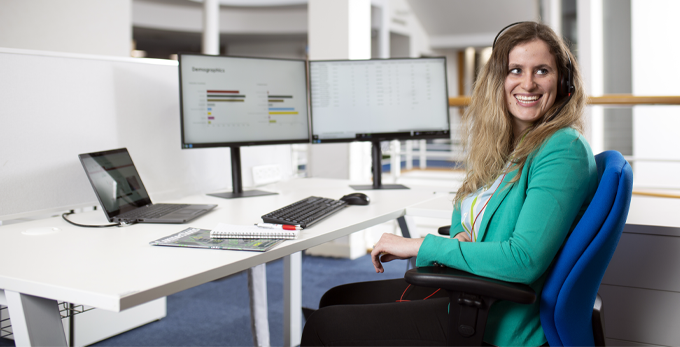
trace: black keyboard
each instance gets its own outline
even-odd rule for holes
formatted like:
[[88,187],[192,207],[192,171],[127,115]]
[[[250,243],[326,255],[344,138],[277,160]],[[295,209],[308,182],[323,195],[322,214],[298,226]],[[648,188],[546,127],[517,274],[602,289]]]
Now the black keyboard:
[[303,228],[307,227],[347,206],[346,201],[311,196],[264,215],[260,218],[266,223],[297,225]]
[[128,220],[133,220],[153,218],[157,218],[178,210],[187,206],[187,204],[156,204],[147,206],[130,211],[118,216],[119,219]]

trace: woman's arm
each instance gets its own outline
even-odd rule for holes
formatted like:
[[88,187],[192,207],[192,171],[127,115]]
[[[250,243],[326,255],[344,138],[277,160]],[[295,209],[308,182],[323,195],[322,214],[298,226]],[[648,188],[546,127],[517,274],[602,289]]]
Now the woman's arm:
[[[564,241],[582,205],[593,192],[597,184],[596,171],[594,160],[587,144],[577,139],[572,135],[562,133],[551,138],[544,148],[540,149],[529,168],[523,174],[527,180],[525,196],[513,225],[503,225],[503,215],[493,215],[489,226],[508,229],[490,230],[486,233],[507,234],[507,239],[492,241],[481,242],[473,243],[462,243],[456,240],[439,238],[428,235],[421,245],[417,260],[417,266],[430,266],[435,262],[482,276],[514,282],[532,283],[546,270]],[[511,204],[507,196],[502,204]]]
[[[391,234],[385,232],[374,246],[373,250],[371,253],[372,262],[377,273],[383,273],[384,269],[381,262],[388,262],[397,259],[408,259],[417,255],[423,242],[423,238],[415,239],[405,238]],[[449,230],[452,237],[460,242],[469,242],[470,239],[463,229],[461,223],[461,217],[459,208],[454,208],[452,215],[452,222]]]
[[[406,238],[388,233],[384,233],[375,245],[371,254],[372,262],[377,273],[385,272],[381,262],[388,262],[397,259],[407,259],[417,255],[421,245],[424,239],[420,238],[416,239]],[[466,242],[471,241],[465,232],[460,232],[453,237],[461,242]]]
[[374,247],[371,253],[372,262],[377,273],[383,273],[384,269],[381,262],[388,262],[397,259],[407,259],[417,255],[423,240],[422,238],[414,239],[406,238],[388,233],[384,233]]

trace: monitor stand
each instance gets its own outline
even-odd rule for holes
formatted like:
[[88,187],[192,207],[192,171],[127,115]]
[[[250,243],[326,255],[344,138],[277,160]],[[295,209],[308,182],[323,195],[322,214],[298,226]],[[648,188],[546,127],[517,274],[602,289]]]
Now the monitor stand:
[[410,189],[404,185],[398,184],[382,184],[382,157],[380,145],[380,141],[372,141],[372,161],[373,183],[372,185],[350,185],[350,187],[356,190],[367,190],[390,189]]
[[207,195],[222,198],[228,199],[250,197],[256,196],[275,195],[279,193],[256,190],[243,191],[242,187],[241,170],[240,150],[240,146],[231,146],[231,172],[233,192],[228,192],[207,194]]

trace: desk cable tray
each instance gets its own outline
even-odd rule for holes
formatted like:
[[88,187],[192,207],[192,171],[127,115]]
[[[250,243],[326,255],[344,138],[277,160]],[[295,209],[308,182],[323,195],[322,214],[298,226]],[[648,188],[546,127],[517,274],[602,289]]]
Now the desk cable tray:
[[[86,308],[84,305],[80,305],[64,302],[59,302],[58,305],[59,311],[62,319],[74,317],[76,315],[96,309],[94,307],[90,307]],[[7,338],[13,335],[11,327],[11,321],[9,315],[9,311],[7,306],[0,305],[0,338]]]

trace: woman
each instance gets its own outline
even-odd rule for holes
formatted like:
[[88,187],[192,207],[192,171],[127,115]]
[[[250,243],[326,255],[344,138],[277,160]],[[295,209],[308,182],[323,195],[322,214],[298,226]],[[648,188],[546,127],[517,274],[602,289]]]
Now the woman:
[[[578,67],[566,46],[548,26],[532,22],[525,22],[510,27],[498,37],[490,59],[477,79],[470,106],[463,117],[464,145],[467,151],[465,180],[455,196],[450,239],[429,235],[423,239],[407,239],[389,234],[383,235],[370,254],[377,273],[383,272],[382,262],[417,256],[417,266],[443,265],[487,277],[530,285],[540,295],[549,267],[558,251],[590,202],[597,186],[597,168],[589,145],[579,133],[582,129],[582,115],[586,100]],[[448,330],[446,293],[437,292],[426,300],[432,289],[408,287],[403,279],[351,284],[330,289],[322,298],[319,310],[308,321],[303,334],[302,345],[366,345],[379,344],[402,345],[445,344]],[[516,345],[538,346],[547,343],[541,326],[538,300],[533,305],[522,305],[502,300],[491,307],[484,342],[498,346]],[[406,289],[404,298],[398,295]],[[403,303],[403,299],[416,300]]]

